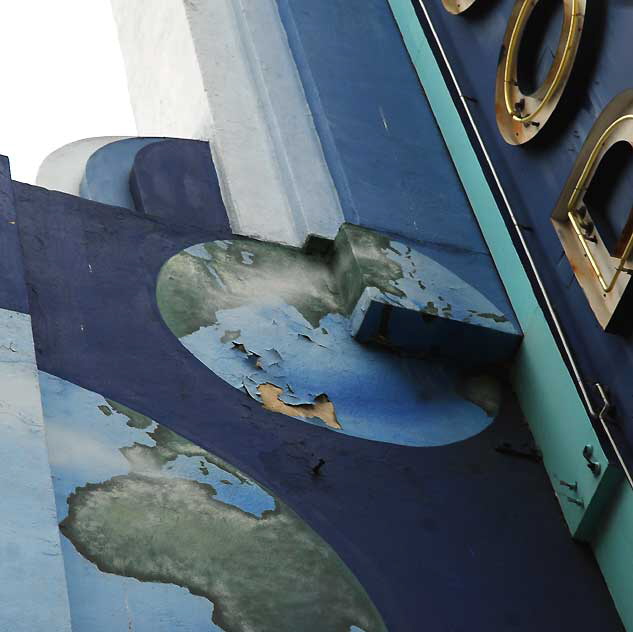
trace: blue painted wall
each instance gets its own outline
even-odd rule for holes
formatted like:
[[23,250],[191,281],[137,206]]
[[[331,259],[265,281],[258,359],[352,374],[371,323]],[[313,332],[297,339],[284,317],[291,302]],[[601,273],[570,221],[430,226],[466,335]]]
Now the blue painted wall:
[[278,0],[279,9],[329,167],[338,191],[346,221],[417,242],[417,249],[446,267],[477,288],[505,314],[512,310],[431,110],[425,98],[388,4],[383,0],[332,0],[316,3],[305,0]]
[[346,220],[385,232],[400,234],[419,241],[458,247],[469,252],[488,253],[428,104],[420,96],[421,89],[387,2],[383,0],[333,0],[316,3],[305,0],[277,0],[280,12],[333,177],[338,190]]
[[[519,450],[529,450],[530,438],[511,394],[507,393],[500,413],[488,429],[465,441],[439,448],[415,448],[359,439],[264,410],[247,395],[229,385],[192,356],[164,324],[155,301],[156,280],[163,263],[183,249],[201,242],[235,238],[228,229],[205,230],[167,225],[129,211],[16,183],[18,216],[25,256],[39,369],[138,410],[238,467],[285,502],[331,545],[364,586],[391,631],[416,629],[422,620],[429,629],[559,630],[574,625],[616,630],[620,625],[597,568],[587,551],[570,540],[541,466],[527,459],[512,457],[495,449],[507,443]],[[217,203],[208,209],[216,226],[222,226],[226,213]],[[325,463],[317,477],[312,470],[321,458]],[[81,249],[60,246],[80,242]],[[182,213],[189,212],[183,199]]]
[[[220,187],[212,161],[209,143],[200,141],[189,141],[167,140],[163,142],[150,144],[137,151],[133,146],[129,148],[135,158],[129,173],[130,189],[136,208],[148,216],[170,224],[172,226],[189,225],[205,230],[228,230],[229,226],[227,217],[216,217],[208,208],[223,204]],[[163,174],[172,169],[170,178],[165,178]],[[99,197],[95,197],[97,201],[106,202]]]
[[19,238],[12,183],[8,159],[0,155],[0,220],[2,224],[2,230],[0,230],[0,252],[4,253],[0,260],[0,307],[23,313],[29,313],[28,299],[24,277],[21,242]]
[[100,200],[113,206],[118,206],[130,209],[136,208],[129,184],[129,180],[135,155],[141,149],[161,140],[153,138],[128,138],[108,144],[93,153],[86,163],[85,173],[80,186],[80,195],[88,199]]
[[[87,200],[15,183],[17,211],[38,363],[52,430],[105,430],[78,405],[70,416],[63,409],[69,402],[90,399],[92,408],[105,397],[129,406],[235,466],[288,506],[332,547],[366,590],[390,630],[464,630],[502,630],[621,629],[611,599],[589,550],[571,541],[542,466],[535,462],[531,437],[507,385],[498,414],[488,419],[477,409],[476,426],[447,440],[404,445],[390,433],[341,432],[265,410],[258,400],[230,383],[229,375],[183,345],[166,324],[156,299],[157,279],[165,263],[189,247],[200,253],[200,244],[234,241],[206,146],[198,143],[136,139],[104,148],[89,161],[83,192]],[[476,287],[512,322],[511,309],[415,75],[386,2],[278,0],[278,4],[347,220],[418,244],[420,251]],[[65,542],[71,590],[81,627],[94,630],[93,612],[82,599],[77,570],[107,582]],[[68,475],[61,464],[57,483],[59,520],[66,520],[64,502],[72,488],[91,480]],[[427,384],[434,407],[421,407],[427,414],[452,412],[456,393]],[[519,181],[513,190],[542,203],[552,183],[531,187]],[[484,29],[479,69],[494,47],[487,42],[499,28],[499,19]],[[313,361],[345,369],[338,357],[345,345],[336,345]],[[252,312],[242,314],[245,323],[242,344],[258,342]],[[503,3],[472,14],[469,34]],[[378,366],[368,367],[368,381],[378,397],[382,386]],[[150,584],[134,592],[150,594],[139,612],[165,591]],[[209,614],[209,605],[197,603],[187,615],[201,621]],[[58,435],[50,451],[63,455],[69,444]],[[421,375],[409,370],[411,393],[416,391]],[[362,400],[355,403],[362,427],[364,406],[372,405]],[[177,593],[173,604],[190,603],[189,596]],[[449,420],[458,426],[467,416],[462,411]],[[282,291],[271,284],[269,294],[276,298]],[[126,623],[120,602],[115,616]],[[287,327],[306,326],[295,318]],[[263,313],[267,324],[279,317]]]

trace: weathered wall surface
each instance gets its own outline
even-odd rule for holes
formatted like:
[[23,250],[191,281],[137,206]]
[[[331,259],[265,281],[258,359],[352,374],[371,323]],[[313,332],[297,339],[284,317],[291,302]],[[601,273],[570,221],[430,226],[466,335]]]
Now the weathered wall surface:
[[[519,147],[508,145],[500,135],[496,124],[495,81],[499,67],[499,51],[513,6],[512,0],[491,4],[479,2],[461,16],[450,15],[439,4],[417,0],[391,0],[420,77],[432,96],[436,115],[452,145],[451,152],[482,222],[487,225],[487,238],[498,260],[507,265],[505,277],[521,322],[528,315],[529,282],[518,258],[513,263],[506,253],[512,241],[500,215],[496,227],[489,209],[510,207],[562,327],[595,411],[599,411],[603,404],[594,386],[597,381],[608,388],[617,423],[606,424],[610,434],[616,437],[620,453],[630,460],[631,398],[629,360],[631,348],[629,337],[605,333],[597,322],[565,256],[549,218],[589,131],[608,101],[630,86],[630,73],[623,56],[630,36],[630,9],[621,3],[588,3],[578,57],[571,70],[571,79],[552,118],[532,142]],[[523,404],[537,415],[531,422],[553,450],[548,469],[556,487],[586,467],[578,434],[593,430],[576,385],[568,379],[569,366],[562,366],[566,381],[545,376],[558,352],[550,353],[555,343],[542,316],[525,328],[526,342],[532,337],[531,352],[523,354],[518,378],[525,383]],[[633,625],[633,614],[629,593],[632,563],[630,540],[633,495],[629,483],[623,479],[608,508],[601,512],[592,544],[626,627]],[[630,212],[631,163],[621,156],[607,167],[610,175],[625,174],[601,201],[610,214],[616,210]],[[528,47],[528,54],[539,55],[541,79],[552,58],[558,34],[550,29],[540,48]],[[506,197],[499,191],[482,151],[473,152],[469,140],[479,147],[466,111],[470,114]],[[623,215],[613,214],[605,218],[622,228]],[[570,513],[566,495],[559,495],[564,513]],[[533,32],[545,26],[542,21],[529,24]],[[443,51],[451,71],[443,64]]]
[[[125,625],[202,621],[213,615],[220,630],[242,630],[240,589],[217,596],[214,583],[195,574],[195,546],[189,551],[166,543],[202,539],[205,555],[216,555],[206,536],[235,515],[231,503],[258,513],[273,497],[290,509],[335,552],[369,596],[389,631],[409,630],[424,619],[431,630],[449,626],[487,629],[560,630],[570,623],[617,630],[618,621],[593,560],[569,538],[544,473],[531,450],[530,437],[510,394],[505,393],[497,416],[495,389],[486,390],[478,380],[462,391],[437,387],[437,367],[391,359],[390,378],[404,392],[424,399],[414,426],[428,426],[437,440],[405,446],[391,391],[381,390],[384,362],[369,362],[360,375],[339,357],[346,347],[329,345],[326,333],[304,324],[293,333],[281,317],[301,292],[311,291],[302,272],[293,280],[293,266],[283,265],[288,281],[252,297],[247,282],[250,268],[262,284],[267,253],[276,262],[281,246],[257,242],[245,247],[230,229],[219,197],[205,209],[215,227],[198,227],[201,209],[192,192],[176,201],[179,221],[170,226],[168,213],[152,218],[153,200],[164,209],[167,199],[151,178],[143,190],[143,207],[129,210],[16,184],[37,353],[50,432],[49,444],[64,540],[71,603],[79,625],[98,630],[105,609]],[[265,409],[257,397],[229,382],[222,370],[247,354],[257,370],[257,359],[239,348],[262,353],[259,362],[273,378],[290,367],[291,382],[319,395],[320,376],[289,365],[275,368],[280,358],[253,347],[252,306],[231,304],[231,296],[242,291],[256,309],[275,308],[282,335],[296,346],[320,345],[317,357],[323,374],[352,380],[348,393],[373,389],[373,401],[357,401],[357,422],[346,411],[338,421],[361,427],[371,408],[385,410],[381,424],[396,416],[388,429],[365,423],[371,441],[313,419],[309,422]],[[203,260],[211,254],[198,244],[212,242],[216,261],[204,269],[214,290],[191,316],[228,318],[225,328],[245,312],[243,339],[221,351],[229,363],[208,365],[193,355],[164,323],[165,305],[188,307],[186,291],[156,301],[157,278],[166,261],[187,249]],[[310,593],[309,600],[292,603],[293,613],[305,613],[307,625],[341,612],[323,592]],[[249,548],[239,545],[240,529],[266,525],[256,517],[245,517],[234,535],[233,578],[261,554],[251,537]],[[381,629],[361,592],[354,592],[365,605],[336,629]],[[177,150],[184,142],[166,141],[178,170],[163,155],[164,178],[179,177],[184,159],[205,156]],[[212,468],[215,455],[258,483],[246,487]],[[195,518],[186,517],[193,508],[177,505],[189,494],[199,494],[199,484],[214,486],[216,497],[207,487],[208,503],[195,501]],[[166,541],[146,561],[147,530]],[[435,424],[443,408],[463,407],[444,424]],[[314,574],[287,564],[300,586]],[[279,603],[275,591],[288,577],[267,583],[270,603]],[[317,321],[328,331],[338,316],[329,309]],[[222,479],[257,496],[233,497]],[[167,428],[196,444],[164,441]],[[236,261],[221,261],[223,242]],[[407,270],[405,247],[400,264],[403,285]],[[134,537],[134,556],[123,546]],[[380,256],[398,258],[387,246]],[[316,295],[323,305],[331,290]],[[161,142],[139,152],[157,152]],[[579,601],[588,605],[580,612],[574,607]],[[174,512],[184,518],[173,524]]]
[[29,307],[9,164],[5,157],[0,157],[0,206],[2,257],[0,265],[0,400],[0,549],[0,628],[17,631],[50,630],[54,632],[70,632],[71,627],[63,559],[55,516],[55,505],[47,449]]
[[[129,89],[138,129],[145,136],[167,135],[195,139],[210,139],[213,122],[192,36],[186,9],[188,3],[172,0],[159,0],[151,4],[151,12],[147,3],[122,0],[114,0],[112,4],[121,43],[124,53]],[[163,127],[169,131],[160,132]]]
[[[211,145],[223,195],[235,233],[298,245],[312,232],[333,238],[343,220],[417,241],[420,251],[461,276],[505,312],[506,298],[491,259],[429,107],[421,90],[387,3],[382,0],[310,3],[297,0],[228,3],[203,1],[184,3],[199,74],[205,88],[214,125]],[[195,119],[162,96],[172,86],[142,78],[165,69],[148,58],[148,48],[168,46],[152,23],[163,19],[161,12],[148,12],[142,2],[112,4],[122,24],[121,39],[130,74],[132,100],[137,106],[139,131],[154,134],[174,134],[170,116],[182,124]],[[141,24],[152,22],[145,38],[137,39],[129,22]],[[183,0],[169,0],[171,9]],[[193,64],[193,60],[177,59],[178,63]]]
[[330,168],[338,188],[346,221],[417,240],[461,249],[469,253],[473,261],[487,250],[429,106],[423,94],[387,2],[380,0],[358,0],[314,2],[307,0],[279,0],[278,5],[326,154]]
[[[147,3],[114,1],[141,130],[210,139],[218,174],[198,142],[126,140],[95,146],[92,160],[77,146],[87,200],[16,183],[19,228],[26,261],[21,298],[29,301],[49,435],[48,440],[75,632],[121,627],[165,631],[178,625],[236,632],[251,628],[359,631],[428,629],[558,630],[570,627],[617,630],[620,622],[592,556],[570,539],[520,411],[486,348],[460,365],[393,348],[388,323],[379,322],[370,346],[352,340],[353,297],[362,296],[365,278],[377,303],[408,311],[424,324],[454,321],[518,338],[516,321],[385,2],[162,0],[149,11]],[[345,220],[355,222],[371,247],[355,261],[326,240],[312,240],[305,250],[294,249],[311,231],[332,238]],[[75,187],[77,170],[65,176],[74,148],[51,157],[42,175],[48,186]],[[345,256],[360,270],[346,274]]]

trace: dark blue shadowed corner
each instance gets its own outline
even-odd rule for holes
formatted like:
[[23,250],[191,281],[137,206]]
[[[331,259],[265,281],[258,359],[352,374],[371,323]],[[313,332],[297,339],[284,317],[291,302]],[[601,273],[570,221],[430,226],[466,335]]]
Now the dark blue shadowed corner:
[[11,177],[9,161],[7,157],[0,155],[0,297],[0,308],[26,313],[30,312],[24,274],[22,255],[22,247],[20,241],[15,206],[13,184]]
[[229,226],[226,214],[211,213],[211,207],[223,207],[219,183],[214,169],[208,142],[170,139],[143,147],[136,154],[130,177],[130,189],[137,209],[150,217],[158,218],[172,226],[191,226],[206,230],[228,230]]

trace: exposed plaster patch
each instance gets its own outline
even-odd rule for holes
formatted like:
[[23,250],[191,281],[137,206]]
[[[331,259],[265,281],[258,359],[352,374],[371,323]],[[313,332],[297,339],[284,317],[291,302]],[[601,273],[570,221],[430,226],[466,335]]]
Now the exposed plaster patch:
[[[350,335],[350,320],[341,315],[326,315],[318,328],[312,328],[294,307],[282,304],[275,306],[245,305],[239,308],[217,311],[218,322],[182,338],[182,344],[221,378],[263,404],[259,385],[271,384],[282,390],[277,399],[290,406],[312,405],[319,394],[325,392],[333,403],[344,433],[365,438],[407,445],[442,445],[464,439],[484,429],[491,421],[484,411],[458,393],[459,373],[442,363],[423,359],[402,357],[379,347],[360,345]],[[240,338],[222,343],[221,339],[230,325],[241,330]],[[289,410],[292,417],[326,427],[320,420],[299,417],[294,410]],[[235,347],[235,343],[242,345],[244,352]]]
[[283,389],[269,383],[259,385],[258,390],[261,396],[264,407],[274,412],[281,413],[290,416],[297,416],[305,418],[320,418],[328,427],[336,429],[341,429],[342,427],[337,418],[334,405],[329,399],[326,394],[317,395],[313,404],[289,405],[280,400],[279,396],[283,393]]

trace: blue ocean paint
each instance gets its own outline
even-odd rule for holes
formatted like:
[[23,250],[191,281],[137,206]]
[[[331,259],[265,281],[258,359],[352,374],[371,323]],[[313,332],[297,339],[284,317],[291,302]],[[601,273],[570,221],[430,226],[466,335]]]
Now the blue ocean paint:
[[[46,423],[47,441],[54,483],[58,520],[62,521],[68,514],[67,499],[76,488],[130,473],[130,464],[120,450],[136,444],[151,447],[157,443],[148,435],[158,427],[154,422],[142,429],[129,426],[126,416],[115,411],[103,397],[57,377],[40,371],[40,382]],[[102,572],[78,552],[69,540],[61,536],[74,628],[79,632],[109,632],[114,629],[127,629],[131,624],[137,632],[170,632],[175,629],[223,631],[211,621],[213,606],[206,598],[193,595],[185,588],[165,583],[140,582],[136,579]],[[216,492],[215,498],[223,503],[235,506],[258,517],[275,508],[275,500],[256,483],[194,456],[180,456],[165,465],[159,476],[185,478],[212,485]]]
[[[202,362],[231,385],[246,391],[261,402],[258,386],[271,383],[282,389],[280,400],[291,405],[312,404],[319,395],[325,394],[334,405],[342,432],[367,439],[412,446],[437,446],[464,440],[484,430],[493,420],[481,408],[459,394],[461,376],[456,369],[438,361],[403,357],[359,344],[351,337],[349,319],[339,314],[329,314],[322,318],[318,327],[312,327],[294,307],[272,300],[267,306],[252,304],[216,312],[217,323],[200,329],[182,338],[183,345]],[[240,335],[228,341],[226,336],[228,330],[239,331]],[[323,425],[321,419],[297,417],[303,421]]]

